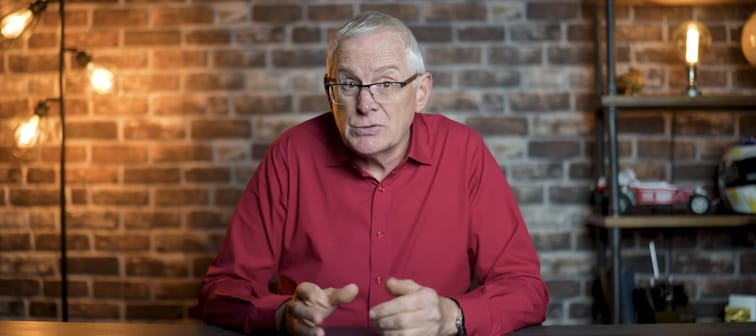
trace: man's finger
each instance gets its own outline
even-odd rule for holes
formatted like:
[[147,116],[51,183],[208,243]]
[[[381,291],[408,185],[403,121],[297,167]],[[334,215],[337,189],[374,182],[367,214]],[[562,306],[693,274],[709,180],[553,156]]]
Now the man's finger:
[[302,301],[306,304],[316,304],[325,307],[328,305],[327,298],[324,291],[318,286],[312,283],[308,282],[301,282],[296,288],[295,293],[295,297]]
[[386,282],[386,288],[392,295],[399,296],[410,294],[418,291],[424,287],[411,280],[407,279],[403,280],[394,278],[389,278]]
[[328,294],[330,305],[336,306],[347,303],[351,302],[355,298],[358,293],[358,286],[352,283],[345,286],[341,288],[334,289]]

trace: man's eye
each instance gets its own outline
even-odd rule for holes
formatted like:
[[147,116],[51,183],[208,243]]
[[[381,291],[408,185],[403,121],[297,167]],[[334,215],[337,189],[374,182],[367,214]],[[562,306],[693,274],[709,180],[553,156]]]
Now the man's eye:
[[378,84],[379,87],[384,89],[388,89],[392,88],[393,84],[392,82],[383,82]]
[[352,82],[348,81],[341,84],[346,88],[350,88],[348,89],[355,88],[358,84],[356,82]]

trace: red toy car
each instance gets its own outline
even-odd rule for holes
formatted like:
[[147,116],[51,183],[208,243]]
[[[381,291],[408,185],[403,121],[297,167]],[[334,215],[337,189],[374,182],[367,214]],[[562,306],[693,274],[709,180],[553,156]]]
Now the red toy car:
[[[619,191],[618,207],[621,214],[629,213],[632,208],[639,206],[670,205],[676,205],[680,204],[687,205],[688,210],[694,214],[704,214],[708,213],[711,207],[711,202],[706,191],[700,186],[695,188],[678,186],[662,181],[638,181],[633,170],[628,169],[619,173],[618,177]],[[603,205],[608,203],[608,192],[606,178],[600,178],[594,191],[594,198]]]

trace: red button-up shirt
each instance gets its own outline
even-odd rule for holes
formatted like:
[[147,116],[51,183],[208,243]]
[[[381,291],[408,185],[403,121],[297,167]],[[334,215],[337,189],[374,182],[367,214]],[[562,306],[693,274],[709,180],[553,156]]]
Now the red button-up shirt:
[[[369,308],[392,298],[383,282],[390,277],[413,280],[459,302],[464,312],[467,333],[474,335],[497,335],[543,321],[548,302],[547,290],[541,278],[536,252],[504,175],[478,134],[464,126],[440,115],[416,114],[412,127],[411,142],[406,159],[380,183],[353,164],[353,156],[340,139],[332,114],[327,113],[292,128],[280,136],[271,147],[254,174],[239,201],[222,245],[204,280],[200,296],[203,318],[209,322],[246,331],[275,328],[275,311],[289,298],[298,283],[308,280],[324,288],[356,283],[360,291],[353,302],[341,306],[324,322],[324,326],[366,326],[370,324],[368,313]],[[478,286],[470,290],[473,273]],[[277,284],[268,286],[277,274]]]

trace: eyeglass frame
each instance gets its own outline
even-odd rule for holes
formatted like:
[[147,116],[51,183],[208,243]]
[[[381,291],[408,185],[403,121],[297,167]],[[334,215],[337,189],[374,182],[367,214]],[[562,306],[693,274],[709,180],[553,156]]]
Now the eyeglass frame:
[[[423,74],[420,73],[416,73],[403,81],[384,81],[366,84],[349,84],[358,87],[358,93],[353,97],[357,97],[360,95],[363,88],[366,88],[370,95],[372,99],[377,101],[374,94],[370,89],[372,86],[389,83],[392,84],[399,84],[401,89],[405,87]],[[331,95],[330,88],[334,86],[340,86],[347,85],[347,83],[343,83],[333,82],[336,80],[334,78],[330,78],[327,74],[324,77],[324,84],[325,92],[329,99],[332,104],[339,105],[344,105],[343,103],[339,103],[335,101],[334,97]]]

